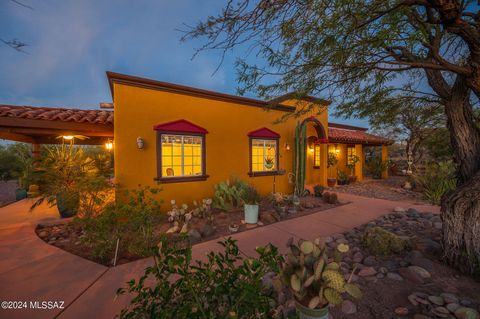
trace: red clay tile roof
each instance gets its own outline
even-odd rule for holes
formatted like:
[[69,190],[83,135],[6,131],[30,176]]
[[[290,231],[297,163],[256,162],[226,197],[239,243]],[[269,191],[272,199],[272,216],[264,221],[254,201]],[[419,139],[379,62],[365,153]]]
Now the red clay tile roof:
[[68,122],[85,123],[98,124],[113,125],[113,111],[101,110],[94,110],[74,109],[60,108],[38,107],[24,106],[4,105],[0,104],[0,117],[10,117],[27,119],[38,120],[44,120]]
[[370,134],[364,131],[344,129],[338,128],[329,127],[328,134],[328,138],[329,142],[347,143],[368,144],[376,145],[381,144],[391,144],[392,141],[382,137]]

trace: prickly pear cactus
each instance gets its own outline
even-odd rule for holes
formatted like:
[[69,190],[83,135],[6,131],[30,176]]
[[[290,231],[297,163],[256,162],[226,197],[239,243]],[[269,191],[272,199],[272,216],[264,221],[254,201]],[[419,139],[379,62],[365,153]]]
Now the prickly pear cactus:
[[357,299],[361,298],[362,294],[359,288],[355,285],[345,280],[340,268],[341,255],[349,250],[348,244],[341,244],[334,250],[335,261],[330,261],[326,248],[319,240],[313,241],[300,240],[296,245],[291,238],[287,244],[290,250],[287,254],[282,266],[282,277],[285,285],[289,287],[296,300],[302,305],[311,309],[320,308],[324,307],[329,304],[338,305],[343,302],[342,294],[348,294]]

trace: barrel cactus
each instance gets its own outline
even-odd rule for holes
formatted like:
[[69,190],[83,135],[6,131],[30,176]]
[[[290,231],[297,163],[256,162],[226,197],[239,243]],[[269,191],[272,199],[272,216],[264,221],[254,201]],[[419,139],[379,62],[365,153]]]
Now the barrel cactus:
[[329,304],[338,305],[342,303],[344,294],[348,294],[357,299],[361,298],[362,294],[360,289],[355,285],[346,280],[340,269],[340,262],[343,254],[349,250],[348,244],[339,244],[335,249],[334,258],[329,259],[326,248],[318,239],[314,241],[300,240],[296,245],[291,238],[288,243],[290,250],[287,254],[282,266],[282,277],[285,284],[289,287],[297,302],[311,309],[321,308]]

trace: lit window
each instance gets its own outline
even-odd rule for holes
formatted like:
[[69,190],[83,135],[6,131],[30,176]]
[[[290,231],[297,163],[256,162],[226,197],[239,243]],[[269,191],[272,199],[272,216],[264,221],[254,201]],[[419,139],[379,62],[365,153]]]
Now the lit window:
[[197,125],[186,120],[182,119],[176,121],[154,125],[153,129],[157,131],[157,176],[155,180],[164,183],[196,181],[203,181],[207,179],[206,170],[206,149],[205,145],[207,130]]
[[161,163],[162,177],[166,178],[171,177],[198,176],[203,174],[202,163],[203,136],[176,135],[162,134],[161,137]]
[[348,146],[347,149],[347,165],[353,165],[354,160],[352,159],[354,158],[356,154],[355,153],[355,147],[353,146]]
[[278,148],[278,140],[256,139],[251,139],[251,148],[252,152],[251,157],[251,168],[252,172],[261,172],[276,171],[278,164],[277,152]]
[[315,144],[314,147],[314,168],[319,168],[320,166],[321,159],[320,152],[320,144]]

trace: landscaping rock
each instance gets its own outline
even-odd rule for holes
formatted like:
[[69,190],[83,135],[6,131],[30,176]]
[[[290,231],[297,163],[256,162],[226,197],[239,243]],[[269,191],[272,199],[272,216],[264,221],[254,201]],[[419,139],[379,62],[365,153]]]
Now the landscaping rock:
[[396,315],[401,316],[407,316],[409,312],[409,310],[405,307],[399,307],[394,310],[394,311]]
[[405,211],[405,209],[401,207],[395,207],[393,210],[393,212],[400,213],[404,213]]
[[359,271],[358,276],[363,277],[373,276],[378,272],[372,267],[367,267],[363,268]]
[[427,279],[431,277],[431,274],[425,269],[421,267],[417,266],[409,266],[408,269],[416,273],[421,277],[425,279]]
[[461,307],[458,303],[450,303],[446,305],[446,307],[450,312],[455,313],[455,311]]
[[439,306],[443,306],[444,304],[444,299],[442,297],[438,296],[429,296],[428,299],[431,303]]
[[461,307],[457,309],[454,314],[457,319],[479,319],[479,314],[475,309],[471,308],[463,307]]
[[373,256],[369,256],[367,257],[363,260],[363,264],[367,266],[375,266],[377,263],[376,258]]
[[437,255],[441,250],[441,245],[437,242],[431,239],[425,239],[416,243],[416,249],[417,249],[424,253],[433,255]]
[[444,307],[435,307],[432,311],[432,313],[439,317],[444,318],[446,318],[450,316],[450,312]]
[[348,315],[353,314],[357,312],[357,308],[355,304],[351,301],[349,300],[345,300],[342,304],[342,305],[341,309],[343,313]]
[[415,209],[413,208],[409,208],[407,211],[407,215],[410,217],[417,217],[419,216],[419,212]]
[[403,278],[408,280],[412,282],[417,284],[421,284],[424,283],[424,279],[419,274],[412,270],[408,268],[402,267],[403,268],[399,268],[398,272]]
[[403,279],[399,274],[391,272],[387,273],[387,278],[398,281],[403,281]]
[[421,314],[415,314],[413,317],[413,319],[432,319],[430,318],[432,317],[428,316]]
[[449,304],[452,303],[458,303],[459,301],[459,300],[454,294],[448,293],[443,293],[439,295],[444,299],[445,303]]
[[195,229],[192,229],[188,231],[188,235],[191,243],[195,243],[200,242],[202,237],[200,233]]
[[214,234],[215,232],[215,230],[212,225],[208,224],[205,224],[201,227],[200,232],[203,238],[204,237],[208,237]]

